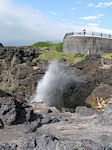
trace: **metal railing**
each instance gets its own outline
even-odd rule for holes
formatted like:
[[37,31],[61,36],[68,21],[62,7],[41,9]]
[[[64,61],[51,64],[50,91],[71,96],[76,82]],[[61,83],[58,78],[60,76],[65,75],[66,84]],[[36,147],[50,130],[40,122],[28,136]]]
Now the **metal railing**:
[[112,34],[99,33],[95,32],[69,32],[71,33],[66,33],[64,37],[73,36],[86,36],[99,37],[108,38],[112,38]]

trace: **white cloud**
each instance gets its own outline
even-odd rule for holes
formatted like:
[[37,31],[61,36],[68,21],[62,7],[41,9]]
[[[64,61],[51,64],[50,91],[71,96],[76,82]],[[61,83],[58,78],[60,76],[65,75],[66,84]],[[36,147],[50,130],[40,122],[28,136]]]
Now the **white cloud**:
[[88,26],[94,26],[95,27],[99,25],[100,24],[94,23],[88,23]]
[[88,16],[86,17],[81,17],[81,19],[86,20],[93,20],[99,18],[96,16]]
[[55,16],[57,16],[59,14],[53,11],[52,11],[49,13]]
[[79,19],[86,20],[95,20],[105,15],[101,14],[97,15],[99,16],[92,16],[82,17]]
[[94,5],[95,4],[91,3],[87,5],[90,7],[93,7]]
[[88,24],[85,28],[87,32],[96,32],[101,33],[112,34],[112,30],[107,29],[103,28],[101,28],[97,25],[98,24],[94,25],[90,23],[91,24]]
[[97,15],[100,17],[105,16],[102,14]]
[[98,8],[103,6],[103,3],[101,1],[99,4],[98,2],[98,5],[95,6],[98,7]]
[[66,22],[67,20],[68,19],[63,19],[65,18],[61,19],[62,22]]
[[31,44],[38,41],[51,40],[51,41],[56,40],[54,41],[62,40],[66,32],[70,32],[73,28],[72,26],[65,25],[63,22],[63,24],[56,21],[55,21],[37,10],[35,10],[30,7],[21,7],[13,4],[11,0],[0,0],[0,28],[1,42],[6,45],[13,45],[11,44],[20,45]]
[[104,7],[111,7],[112,5],[112,1],[110,2],[100,2],[96,5],[92,3],[88,4],[89,7],[95,7],[99,8]]
[[108,6],[112,6],[112,2],[106,2],[105,1],[104,6],[110,7]]
[[[55,21],[39,11],[40,10],[34,10],[33,8],[26,6],[18,6],[13,3],[12,0],[0,0],[0,30],[1,42],[6,45],[24,45],[31,44],[38,41],[49,41],[47,40],[54,41],[58,41],[63,39],[64,35],[66,32],[77,31],[82,31],[83,28],[85,28],[83,25],[78,26],[71,24],[67,24],[67,22],[62,23]],[[95,27],[94,28],[89,25],[86,26],[87,31],[88,30],[99,31],[100,33],[100,29],[103,33],[103,31],[107,31],[111,33],[112,33],[112,31],[101,28]]]
[[71,9],[73,11],[77,9],[73,7],[69,9]]

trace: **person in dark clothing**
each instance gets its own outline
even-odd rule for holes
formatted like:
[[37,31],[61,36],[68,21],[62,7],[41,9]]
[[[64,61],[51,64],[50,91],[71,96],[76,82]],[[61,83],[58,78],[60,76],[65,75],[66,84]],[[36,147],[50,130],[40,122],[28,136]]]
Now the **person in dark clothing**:
[[84,28],[83,32],[84,36],[86,34],[86,30]]

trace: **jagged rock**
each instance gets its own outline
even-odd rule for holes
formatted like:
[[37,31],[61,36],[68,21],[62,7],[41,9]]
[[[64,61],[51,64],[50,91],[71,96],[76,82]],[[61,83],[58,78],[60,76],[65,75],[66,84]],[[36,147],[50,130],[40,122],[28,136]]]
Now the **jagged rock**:
[[34,63],[32,63],[33,59],[38,57],[40,53],[40,49],[34,47],[28,46],[30,47],[3,47],[0,51],[0,89],[24,101],[27,100],[34,94],[38,80],[43,76],[44,72],[41,68],[37,70],[35,70],[34,71],[33,66],[37,65]]
[[3,121],[5,123],[3,124],[8,124],[9,125],[13,123],[16,119],[16,109],[15,102],[14,104],[15,99],[9,99],[8,97],[8,101],[4,101],[7,99],[3,98],[2,99],[2,104],[0,109],[0,113]]
[[42,118],[41,124],[46,124],[60,122],[60,120],[55,116],[50,116],[47,114],[45,115],[43,115],[43,120]]
[[[95,107],[95,108],[99,106],[99,100],[93,98],[94,102],[91,102],[92,95],[96,93],[95,97],[101,98],[106,101],[106,105],[110,104],[111,98],[112,72],[112,68],[105,70],[100,68],[101,64],[101,58],[98,56],[88,56],[86,60],[73,66],[66,67],[66,71],[68,71],[70,76],[71,82],[65,85],[63,83],[62,87],[67,85],[67,87],[62,88],[62,97],[65,103],[66,110],[67,112],[60,113],[56,108],[48,107],[43,104],[39,104],[34,106],[34,112],[32,107],[25,103],[21,102],[27,100],[35,92],[35,88],[38,82],[45,72],[47,66],[38,64],[40,69],[34,69],[35,64],[32,61],[38,53],[34,49],[26,47],[27,48],[14,48],[2,48],[2,52],[0,51],[0,66],[0,89],[2,89],[1,93],[0,104],[0,118],[1,118],[5,128],[0,130],[0,142],[4,143],[4,138],[7,143],[10,143],[17,138],[14,146],[9,144],[4,144],[0,145],[0,150],[5,149],[16,150],[17,148],[23,150],[42,150],[46,149],[51,150],[58,150],[56,149],[65,150],[82,150],[86,149],[97,150],[112,150],[112,137],[111,139],[112,132],[111,128],[112,124],[112,108],[108,107],[104,112],[96,109],[84,107],[77,107],[78,105],[87,106],[86,100],[90,99],[89,106]],[[72,108],[73,112],[76,109],[75,113],[71,113],[68,111]],[[13,95],[21,99],[20,101],[10,95]],[[14,59],[16,53],[17,55],[18,62]],[[6,139],[6,138],[7,135],[11,137]],[[12,124],[15,126],[6,126]],[[3,98],[4,95],[8,98]],[[18,141],[22,138],[21,142]],[[60,80],[60,84],[61,82],[64,80]],[[2,93],[3,90],[6,93]],[[94,105],[91,103],[95,103]],[[21,137],[26,136],[23,138]]]
[[3,47],[3,45],[4,44],[0,43],[0,47]]
[[6,98],[0,98],[0,115],[2,120],[5,125],[10,125],[14,124],[23,123],[26,121],[29,122],[34,119],[34,114],[32,109],[31,106],[28,105],[18,101],[14,98],[13,97],[10,97]]
[[112,106],[107,106],[107,107],[104,111],[99,117],[99,123],[104,125],[107,126],[105,125],[110,126],[112,125]]
[[[82,107],[78,107],[75,113],[65,112],[66,113],[55,112],[54,115],[52,111],[51,113],[46,112],[46,115],[40,116],[37,114],[38,115],[35,121],[33,121],[19,125],[11,126],[9,126],[13,128],[9,128],[7,132],[11,137],[9,141],[8,140],[5,142],[11,143],[10,141],[13,141],[16,136],[16,134],[20,134],[17,139],[19,139],[15,142],[17,145],[17,149],[26,150],[45,150],[43,149],[52,150],[57,150],[57,149],[61,150],[65,149],[66,150],[72,150],[76,149],[81,150],[89,149],[96,150],[108,150],[112,148],[112,144],[111,140],[112,138],[111,123],[110,126],[103,123],[99,121],[101,115],[105,114],[99,110],[97,110],[90,108]],[[104,116],[107,120],[104,121],[112,120],[109,116],[112,114],[108,113]],[[3,135],[3,134],[6,135],[6,133],[3,133],[8,129],[5,127],[7,129],[2,129],[3,131],[2,133],[0,129],[1,139]],[[51,119],[53,121],[48,121]],[[8,131],[11,131],[11,133],[9,132]],[[58,120],[55,119],[57,118]]]
[[88,108],[84,106],[79,106],[77,107],[76,108],[75,113],[79,114],[81,116],[90,116],[96,114],[100,114],[102,112],[100,110],[92,108]]
[[37,145],[35,136],[29,136],[31,137],[23,138],[22,139],[19,144],[19,149],[24,150],[28,150],[26,149],[34,150],[32,149],[36,148]]
[[33,107],[34,112],[40,114],[44,115],[45,114],[52,113],[52,115],[54,115],[60,112],[59,111],[59,110],[54,107],[47,107],[44,103],[38,102],[34,102],[29,104]]
[[23,138],[21,141],[19,145],[19,147],[22,147],[22,150],[27,149],[34,150],[32,149],[45,150],[43,149],[50,150],[55,150],[58,139],[54,136],[52,135],[48,135],[39,133],[35,133],[38,134],[27,138]]
[[0,150],[17,150],[17,144],[9,143],[5,143],[7,144],[0,144]]
[[[39,69],[34,69],[36,64],[32,62],[34,58],[39,56],[41,52],[40,53],[41,50],[37,48],[29,46],[30,47],[2,47],[0,58],[0,72],[1,70],[0,79],[0,89],[13,96],[14,96],[23,101],[25,101],[29,100],[31,96],[35,94],[36,87],[39,81],[43,76],[47,67],[48,64],[42,64],[38,62],[37,66],[35,67],[39,67]],[[56,92],[60,94],[61,91],[61,99],[63,100],[58,99],[59,102],[63,101],[61,105],[63,105],[62,107],[72,108],[75,109],[78,105],[84,106],[82,105],[87,106],[98,107],[98,105],[96,102],[94,105],[87,102],[86,104],[85,100],[90,98],[97,86],[98,88],[100,83],[104,84],[108,86],[110,85],[110,89],[111,89],[112,81],[112,68],[105,70],[101,68],[101,57],[96,55],[90,55],[86,57],[86,59],[81,62],[78,63],[73,66],[68,66],[60,71],[64,70],[63,75],[60,81],[57,81],[61,84],[64,79],[64,74],[66,74],[66,72],[70,72],[68,73],[70,77],[76,81],[71,80],[72,83],[69,83],[65,85],[63,83],[60,92],[58,87],[56,90],[58,90]],[[52,102],[51,106],[55,106],[58,108],[57,104],[53,103]],[[55,93],[54,95],[56,97],[57,97]],[[71,85],[74,84],[75,86]],[[55,91],[54,89],[53,92]]]
[[81,70],[84,70],[85,73],[90,73],[90,74],[94,73],[101,64],[101,56],[99,55],[89,55],[86,57],[87,58],[82,61],[74,65],[75,67]]
[[95,88],[91,94],[87,97],[86,102],[88,104],[92,107],[95,108],[103,109],[106,108],[107,105],[112,105],[112,99],[111,95],[112,87],[110,85],[106,84],[100,84],[99,86]]
[[41,125],[41,121],[39,117],[37,120],[36,118],[36,121],[31,122],[24,125],[23,130],[24,133],[26,134],[30,133],[35,132],[40,125]]
[[106,150],[111,150],[112,148],[112,136],[102,135],[100,138],[100,140],[103,144]]
[[69,112],[74,113],[75,111],[75,107],[74,109],[70,108],[62,107],[61,112],[65,113],[63,112]]
[[[88,149],[89,150],[89,149],[92,150],[104,150],[104,147],[98,144],[91,140],[87,139],[83,139],[75,142],[77,143],[75,147],[76,148],[79,150],[84,150]],[[84,149],[82,149],[82,148],[83,148]]]
[[[76,89],[75,87],[72,95],[70,99],[72,105],[69,106],[69,108],[73,108],[73,109],[77,107],[78,106],[83,106],[90,107],[90,104],[86,103],[85,101],[86,99],[91,93],[95,87],[96,86],[94,82],[95,81],[90,81],[88,78],[88,80],[81,82],[83,81],[78,81],[78,83],[76,79]],[[81,77],[80,80],[82,80]]]
[[38,80],[43,76],[44,72],[41,68],[41,70],[33,70],[33,66],[29,64],[25,63],[21,64],[20,64],[13,66],[11,70],[4,71],[2,75],[2,80],[0,86],[1,89],[2,87],[2,90],[7,92],[8,93],[9,93],[14,96],[24,101],[29,99],[34,93],[37,85]]
[[0,129],[3,128],[4,125],[1,118],[0,119]]
[[0,90],[0,97],[7,97],[12,96],[8,93],[4,92],[5,91]]
[[98,144],[93,141],[88,139],[84,139],[76,141],[72,140],[64,139],[59,139],[55,136],[51,134],[45,134],[39,133],[37,132],[34,136],[26,138],[25,139],[24,137],[20,143],[19,147],[20,147],[23,149],[21,150],[28,149],[34,150],[32,149],[42,150],[46,149],[47,150],[58,150],[56,149],[63,150],[87,150],[85,149],[92,150],[104,150],[104,147]]

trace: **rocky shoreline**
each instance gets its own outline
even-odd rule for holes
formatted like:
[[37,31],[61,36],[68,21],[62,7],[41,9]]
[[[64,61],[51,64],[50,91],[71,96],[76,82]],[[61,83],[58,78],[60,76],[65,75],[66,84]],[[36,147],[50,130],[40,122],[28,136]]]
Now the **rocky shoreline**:
[[[7,149],[14,150],[20,150],[18,149],[27,150],[45,150],[43,149],[52,150],[59,149],[72,150],[76,149],[81,150],[89,149],[96,150],[110,150],[112,147],[112,127],[111,129],[112,123],[112,107],[110,106],[107,107],[104,112],[101,111],[96,109],[84,107],[85,106],[78,106],[75,111],[75,113],[65,112],[59,112],[56,108],[50,107],[45,106],[45,104],[40,103],[36,103],[31,105],[30,107],[30,111],[27,111],[26,115],[26,119],[23,119],[24,121],[18,124],[17,120],[12,117],[11,116],[10,112],[7,112],[7,114],[10,114],[10,118],[7,119],[11,121],[16,123],[14,124],[9,124],[9,122],[3,122],[4,126],[1,126],[0,133],[1,137],[0,142],[0,149],[3,150]],[[33,111],[31,114],[31,107]],[[21,115],[23,114],[21,110]],[[3,107],[2,105],[2,109],[3,111]]]
[[[59,111],[56,107],[47,106],[43,103],[33,103],[29,100],[34,94],[38,83],[45,73],[48,67],[49,63],[39,61],[34,64],[33,59],[38,57],[41,53],[41,49],[29,46],[23,47],[4,47],[0,43],[0,150],[111,150],[112,148],[112,106],[111,108],[112,100],[111,94],[112,88],[112,67],[108,68],[103,68],[101,61],[101,56],[96,55],[88,56],[82,61],[74,65],[68,66],[65,65],[66,60],[60,60],[64,66],[61,71],[70,78],[72,79],[74,83],[72,87],[68,82],[62,92],[62,96],[63,106],[62,104]],[[61,81],[59,85],[61,87]]]

